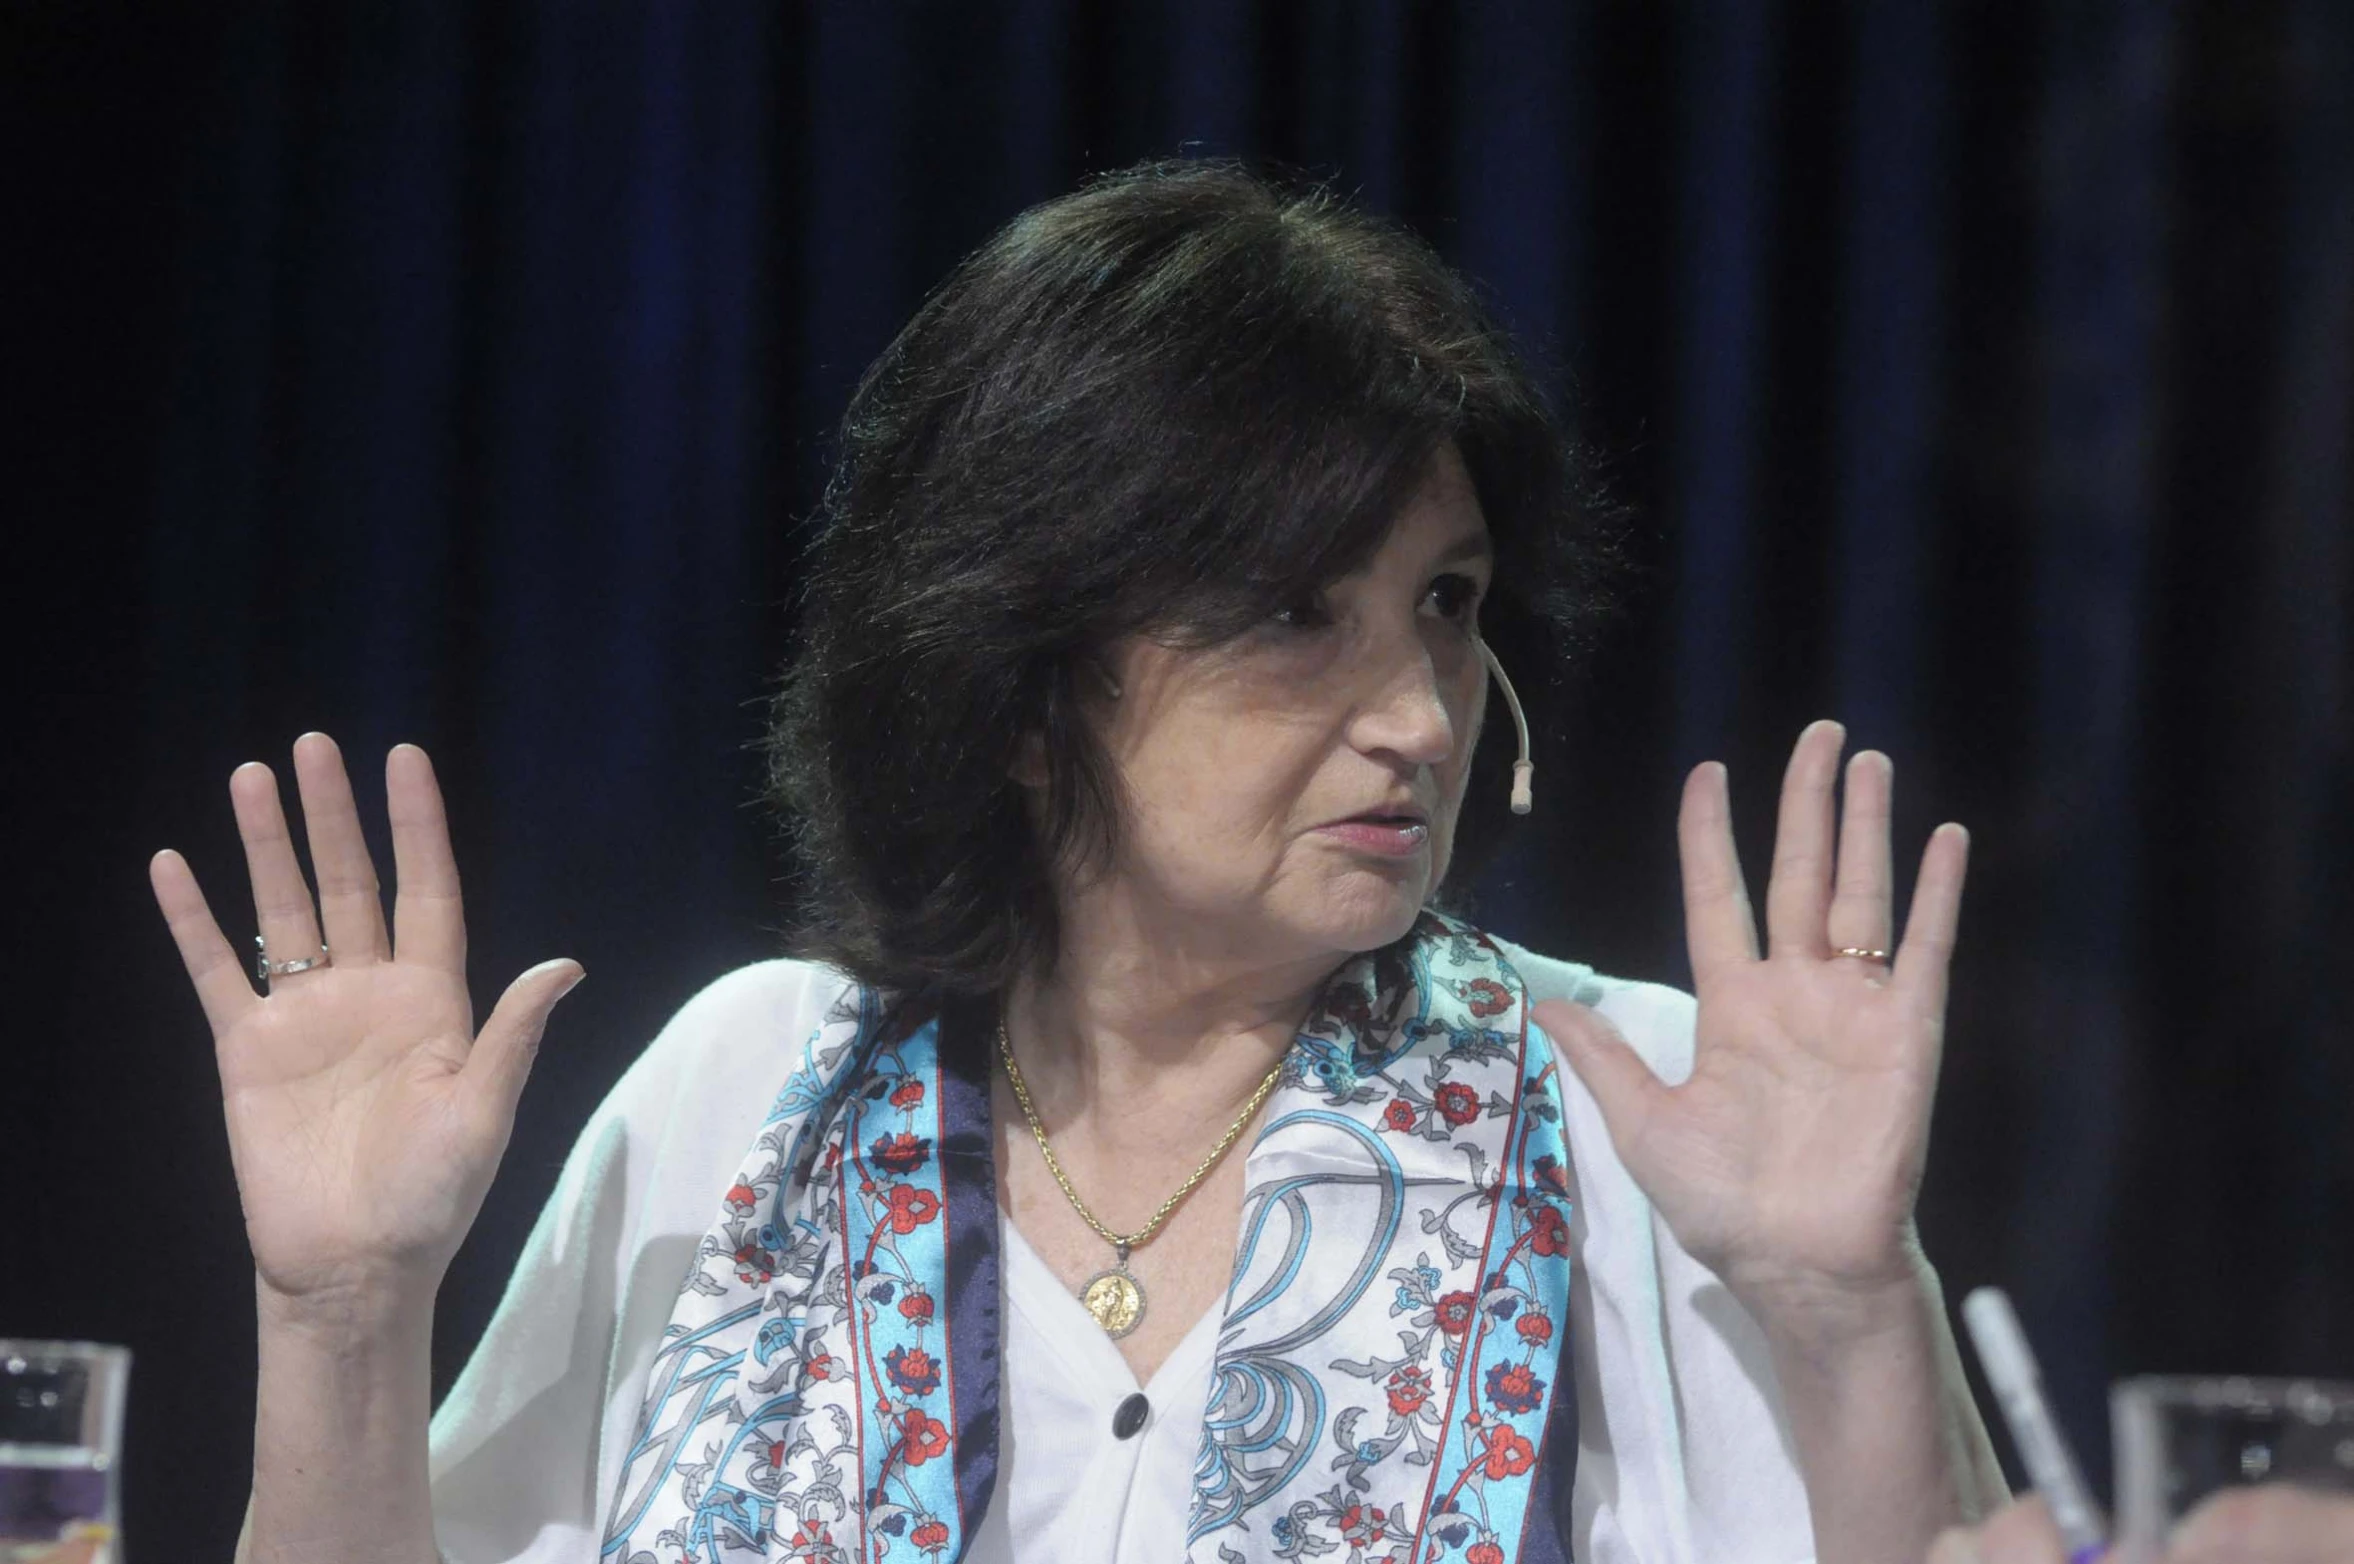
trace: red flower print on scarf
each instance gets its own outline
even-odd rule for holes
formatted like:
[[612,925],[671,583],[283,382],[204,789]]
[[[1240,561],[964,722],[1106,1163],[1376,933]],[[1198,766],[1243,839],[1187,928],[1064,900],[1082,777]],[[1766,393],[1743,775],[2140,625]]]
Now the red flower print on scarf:
[[1538,1207],[1533,1220],[1531,1247],[1538,1255],[1555,1256],[1565,1253],[1569,1249],[1570,1237],[1565,1221],[1558,1206],[1547,1204]]
[[1538,1157],[1532,1167],[1532,1171],[1538,1183],[1555,1194],[1564,1197],[1568,1196],[1568,1181],[1567,1170],[1559,1160],[1549,1153]]
[[880,1137],[869,1149],[869,1159],[886,1172],[903,1177],[913,1173],[925,1165],[930,1155],[930,1140],[908,1133]]
[[901,1391],[911,1396],[927,1396],[939,1387],[941,1375],[939,1364],[924,1350],[903,1345],[894,1347],[885,1357],[886,1374]]
[[1543,1314],[1531,1312],[1523,1314],[1518,1321],[1516,1328],[1521,1339],[1529,1344],[1541,1346],[1550,1340],[1554,1328],[1549,1317]]
[[918,1409],[910,1408],[902,1415],[901,1426],[904,1438],[903,1455],[910,1466],[919,1465],[944,1453],[948,1447],[948,1438],[943,1425]]
[[1339,1526],[1344,1540],[1354,1547],[1360,1548],[1378,1539],[1386,1529],[1387,1515],[1383,1509],[1358,1503],[1349,1506],[1340,1513]]
[[1486,1019],[1502,1013],[1510,1008],[1510,994],[1504,986],[1493,979],[1483,977],[1474,979],[1462,986],[1462,994],[1473,1017],[1480,1019]]
[[919,1226],[933,1221],[940,1208],[939,1198],[927,1190],[918,1189],[901,1183],[892,1187],[889,1199],[889,1220],[894,1233],[904,1236],[911,1233]]
[[738,1216],[746,1215],[756,1206],[759,1197],[756,1190],[744,1183],[738,1182],[729,1189],[724,1200],[727,1207]]
[[1389,1405],[1395,1415],[1408,1417],[1414,1415],[1427,1401],[1431,1389],[1427,1371],[1417,1366],[1405,1366],[1391,1374],[1386,1382]]
[[903,1317],[917,1324],[929,1323],[934,1317],[935,1311],[934,1299],[926,1292],[911,1290],[900,1299],[898,1308]]
[[1473,1544],[1465,1553],[1465,1564],[1505,1564],[1505,1556],[1499,1544],[1491,1539]]
[[922,1103],[925,1093],[924,1081],[915,1075],[906,1076],[890,1093],[888,1100],[895,1107],[911,1110]]
[[1393,1098],[1386,1106],[1383,1112],[1383,1122],[1388,1129],[1401,1132],[1412,1131],[1417,1121],[1417,1112],[1413,1106],[1402,1098]]
[[774,1278],[772,1258],[766,1250],[756,1243],[747,1242],[736,1249],[733,1255],[737,1277],[748,1284],[766,1284]]
[[1485,1386],[1490,1403],[1501,1410],[1517,1414],[1534,1411],[1543,1399],[1545,1383],[1535,1376],[1527,1365],[1519,1363],[1499,1363],[1490,1367]]
[[1440,1084],[1434,1092],[1434,1106],[1450,1126],[1461,1127],[1479,1116],[1479,1102],[1476,1092],[1464,1083],[1451,1081]]
[[944,1523],[937,1519],[929,1519],[917,1525],[910,1534],[910,1542],[921,1551],[936,1553],[944,1550],[949,1540],[949,1530]]
[[1477,1302],[1468,1291],[1456,1291],[1442,1296],[1436,1303],[1437,1323],[1448,1335],[1462,1336],[1473,1320]]
[[1535,1461],[1535,1447],[1507,1424],[1493,1422],[1480,1432],[1487,1448],[1481,1462],[1488,1480],[1495,1481],[1521,1475],[1530,1470]]

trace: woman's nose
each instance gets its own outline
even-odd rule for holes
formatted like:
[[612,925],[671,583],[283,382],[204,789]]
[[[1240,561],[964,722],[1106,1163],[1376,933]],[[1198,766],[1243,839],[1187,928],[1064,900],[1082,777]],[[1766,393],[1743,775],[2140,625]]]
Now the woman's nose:
[[1450,708],[1443,673],[1428,647],[1417,647],[1412,654],[1395,660],[1375,694],[1360,707],[1351,736],[1356,747],[1369,753],[1388,754],[1415,765],[1437,766],[1453,756],[1457,737],[1457,718]]

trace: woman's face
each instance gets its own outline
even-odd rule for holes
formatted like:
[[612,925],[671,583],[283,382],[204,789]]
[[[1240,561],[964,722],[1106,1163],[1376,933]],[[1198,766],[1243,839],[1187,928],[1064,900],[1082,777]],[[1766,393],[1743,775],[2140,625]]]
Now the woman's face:
[[1492,579],[1491,542],[1476,495],[1457,452],[1444,449],[1377,553],[1363,569],[1233,641],[1205,651],[1180,651],[1139,637],[1112,649],[1110,666],[1122,693],[1104,707],[1104,739],[1124,782],[1127,815],[1112,882],[1145,927],[1181,937],[1201,956],[1277,963],[1374,949],[1403,935],[1444,874],[1485,697],[1485,669],[1475,642],[1477,609]]

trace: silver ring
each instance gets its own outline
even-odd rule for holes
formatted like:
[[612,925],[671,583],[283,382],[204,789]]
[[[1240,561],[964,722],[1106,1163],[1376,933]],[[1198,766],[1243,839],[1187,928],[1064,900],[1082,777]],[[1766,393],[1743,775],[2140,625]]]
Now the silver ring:
[[1836,952],[1839,956],[1860,959],[1886,965],[1891,961],[1890,952],[1878,949],[1847,947]]
[[266,987],[273,977],[295,974],[331,964],[331,953],[328,946],[322,941],[317,956],[273,963],[268,957],[263,936],[257,934],[255,938],[256,954],[254,970],[256,981]]

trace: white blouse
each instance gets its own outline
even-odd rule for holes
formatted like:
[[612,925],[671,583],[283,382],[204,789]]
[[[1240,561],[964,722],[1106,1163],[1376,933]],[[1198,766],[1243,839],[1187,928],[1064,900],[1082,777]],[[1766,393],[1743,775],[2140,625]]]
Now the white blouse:
[[[477,1351],[433,1420],[431,1469],[438,1541],[449,1564],[591,1564],[598,1556],[601,1528],[655,1349],[687,1267],[797,1053],[846,980],[823,966],[778,959],[729,973],[689,1001],[617,1085],[580,1135]],[[1616,1158],[1592,1098],[1565,1064],[1560,1077],[1572,1166],[1572,1346],[1576,1356],[1580,1443],[1573,1494],[1574,1552],[1586,1564],[1801,1564],[1814,1552],[1806,1503],[1761,1332],[1715,1276],[1682,1250]],[[1216,1333],[1211,1315],[1193,1328],[1145,1387],[1012,1226],[1001,1220],[1004,1290],[1000,1472],[995,1496],[966,1556],[985,1564],[1174,1564],[1184,1556],[1185,1521]],[[1690,1071],[1694,1001],[1672,988],[1616,980],[1505,945],[1533,1000],[1576,995],[1597,1005],[1665,1080]],[[1138,1432],[1117,1438],[1114,1413],[1140,1392],[1148,1403]]]

